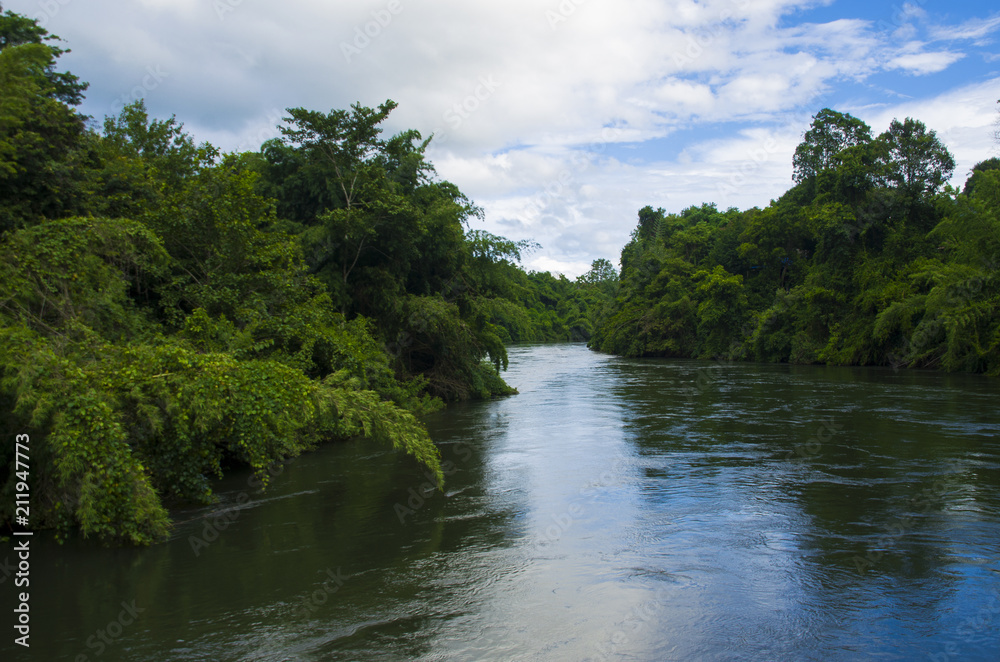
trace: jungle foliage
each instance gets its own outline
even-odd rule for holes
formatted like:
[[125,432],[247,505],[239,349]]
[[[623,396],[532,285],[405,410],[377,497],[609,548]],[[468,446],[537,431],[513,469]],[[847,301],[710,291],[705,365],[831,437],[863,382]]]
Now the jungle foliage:
[[859,119],[826,108],[816,115],[794,157],[794,187],[764,209],[719,211],[712,203],[674,213],[646,206],[638,212],[638,224],[621,255],[621,286],[590,341],[597,350],[629,356],[695,357],[704,359],[932,368],[1000,375],[1000,159],[990,159],[975,166],[962,191],[945,185],[956,164],[935,133],[916,120],[893,121],[887,131],[873,138],[869,127]]
[[0,437],[10,442],[0,446],[0,519],[12,519],[16,483],[13,440],[17,434],[31,437],[31,525],[91,536],[110,543],[147,544],[168,535],[172,503],[212,502],[212,479],[230,467],[249,466],[266,486],[269,466],[327,441],[362,435],[406,452],[443,480],[437,449],[418,417],[452,400],[512,394],[500,374],[507,364],[505,343],[516,340],[587,338],[598,285],[524,273],[518,262],[531,243],[506,240],[470,226],[481,213],[452,183],[439,180],[423,154],[428,142],[414,130],[385,138],[380,126],[396,103],[323,113],[292,107],[277,138],[255,152],[223,154],[209,144],[197,144],[175,119],[153,120],[140,100],[93,130],[76,110],[87,86],[57,67],[57,41],[31,19],[0,10]]

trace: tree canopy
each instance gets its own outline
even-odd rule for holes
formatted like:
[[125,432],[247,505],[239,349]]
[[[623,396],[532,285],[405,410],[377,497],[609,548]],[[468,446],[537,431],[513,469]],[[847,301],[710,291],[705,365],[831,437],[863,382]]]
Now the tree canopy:
[[[591,311],[607,293],[594,289],[611,277],[605,265],[596,281],[577,284],[561,279],[548,299],[548,274],[528,276],[518,263],[533,242],[509,240],[472,227],[482,213],[455,185],[438,179],[424,155],[427,142],[413,129],[386,137],[381,127],[396,103],[321,112],[292,107],[280,128],[283,137],[250,152],[223,154],[207,143],[198,144],[176,118],[152,119],[141,99],[104,120],[101,131],[88,129],[75,109],[87,86],[55,68],[62,51],[35,21],[9,12],[0,16],[0,425],[7,439],[25,433],[32,439],[32,524],[115,542],[146,544],[168,535],[172,504],[212,501],[212,480],[230,466],[249,466],[266,486],[270,467],[326,441],[363,436],[409,454],[443,482],[438,451],[419,418],[453,400],[513,394],[502,378],[510,340],[589,338]],[[11,445],[0,450],[0,490],[10,497],[17,485]],[[14,498],[0,505],[3,520],[12,518]]]
[[[110,541],[145,545],[168,535],[172,505],[213,500],[212,481],[230,467],[249,467],[266,486],[270,467],[325,442],[359,435],[406,453],[443,482],[439,453],[419,418],[451,401],[513,394],[503,377],[510,342],[589,341],[593,348],[628,355],[929,367],[1000,374],[1000,215],[1000,171],[994,158],[976,165],[962,192],[946,186],[955,161],[933,132],[916,120],[895,121],[875,140],[861,120],[824,108],[795,154],[795,186],[765,209],[721,210],[709,203],[675,212],[644,206],[617,269],[603,258],[577,279],[521,268],[536,243],[494,235],[477,226],[484,213],[452,183],[440,179],[425,155],[428,142],[414,129],[387,136],[383,128],[396,102],[325,112],[289,107],[277,138],[252,151],[225,154],[188,134],[177,118],[155,119],[140,100],[91,130],[75,109],[87,86],[56,66],[63,51],[36,21],[6,11],[0,22],[0,432],[32,438],[32,524]],[[17,485],[12,444],[0,448],[0,492],[10,497]],[[0,517],[9,522],[15,499],[0,503]]]
[[997,223],[1000,175],[995,158],[976,164],[962,192],[947,186],[955,161],[933,131],[915,119],[893,120],[887,131],[872,139],[869,127],[852,116],[826,109],[819,112],[794,154],[795,186],[766,208],[720,212],[711,204],[672,213],[643,207],[632,240],[622,249],[620,287],[589,342],[594,349],[631,356],[668,356],[716,359],[938,368],[1000,374],[1000,302],[996,268],[1000,265],[1000,227]]
[[871,141],[871,129],[863,121],[848,115],[824,107],[814,118],[810,129],[805,133],[803,141],[796,149],[793,157],[794,181],[799,183],[832,166],[834,158],[837,154],[853,146],[864,145]]

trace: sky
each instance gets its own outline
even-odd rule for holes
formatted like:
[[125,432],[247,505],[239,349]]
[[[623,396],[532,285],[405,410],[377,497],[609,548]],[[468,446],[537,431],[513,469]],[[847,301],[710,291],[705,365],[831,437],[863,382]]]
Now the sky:
[[816,112],[826,107],[855,115],[881,134],[893,118],[915,117],[935,131],[957,160],[953,183],[960,186],[975,163],[1000,154],[996,132],[1000,94],[1000,8],[986,0],[918,0],[899,4],[854,0],[377,0],[328,2],[305,0],[7,0],[3,8],[36,18],[71,49],[60,64],[91,84],[81,111],[99,120],[141,97],[156,118],[175,116],[198,142],[207,141],[225,151],[257,150],[263,141],[276,137],[285,108],[302,107],[326,112],[359,102],[372,108],[390,98],[400,104],[384,124],[388,134],[412,128],[434,137],[427,152],[440,178],[453,182],[486,213],[472,225],[516,240],[531,239],[542,246],[524,258],[525,268],[578,276],[598,257],[617,261],[644,205],[675,212],[710,201],[720,208],[765,206],[792,186],[792,155]]

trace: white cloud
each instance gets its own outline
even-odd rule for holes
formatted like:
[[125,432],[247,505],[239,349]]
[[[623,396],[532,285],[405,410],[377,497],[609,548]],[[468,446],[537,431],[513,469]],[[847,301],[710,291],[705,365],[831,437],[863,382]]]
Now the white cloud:
[[956,167],[952,182],[955,186],[962,184],[975,164],[996,155],[997,147],[993,139],[994,126],[997,119],[997,101],[1000,97],[1000,77],[984,82],[963,86],[934,97],[912,101],[877,109],[862,109],[854,112],[871,125],[875,134],[886,130],[891,120],[912,117],[921,121],[930,129],[935,131],[940,139],[955,157]]
[[[542,244],[545,250],[525,260],[529,267],[579,275],[586,260],[575,257],[584,246],[591,257],[605,257],[617,263],[618,254],[635,225],[637,209],[647,204],[674,212],[705,202],[715,202],[719,208],[763,206],[786,191],[792,185],[792,155],[812,119],[810,113],[795,113],[776,126],[743,130],[735,135],[693,143],[674,158],[632,166],[616,160],[599,161],[575,173],[572,182],[553,196],[506,198],[497,194],[481,201],[487,211],[487,222],[493,231],[531,236]],[[1000,89],[1000,78],[983,83],[965,86],[931,98],[869,107],[839,108],[869,122],[875,135],[887,129],[892,118],[915,117],[932,129],[955,156],[956,166],[952,183],[960,187],[974,164],[996,154],[992,135]],[[555,153],[545,165],[551,176],[560,157]],[[573,245],[566,241],[567,232],[579,242]],[[572,219],[572,223],[559,223],[557,219]]]
[[956,26],[935,26],[930,31],[934,38],[942,40],[980,40],[986,36],[1000,29],[1000,14],[987,18],[976,18],[970,19]]
[[937,52],[911,53],[897,56],[888,61],[887,68],[894,69],[901,69],[913,75],[926,75],[942,71],[964,57],[965,54],[948,51],[939,51]]
[[[156,117],[176,115],[196,137],[226,149],[249,148],[278,135],[273,125],[286,107],[345,108],[357,100],[372,107],[390,97],[401,104],[388,121],[388,131],[410,128],[437,135],[429,153],[441,176],[453,181],[487,211],[487,229],[519,239],[533,237],[545,246],[526,263],[578,275],[596,256],[615,260],[635,223],[635,210],[647,204],[675,210],[713,200],[721,207],[764,205],[791,185],[791,154],[817,109],[863,94],[859,106],[879,104],[892,114],[899,100],[877,89],[896,85],[892,80],[869,86],[872,75],[896,76],[902,90],[918,75],[942,71],[964,56],[955,48],[926,49],[933,40],[985,39],[999,24],[1000,18],[971,19],[951,28],[926,28],[933,16],[911,3],[892,19],[907,29],[906,44],[882,31],[890,10],[873,4],[867,15],[808,22],[810,8],[839,6],[828,0],[626,0],[614,3],[580,0],[400,1],[393,13],[388,0],[332,3],[319,0],[287,0],[279,6],[246,0],[92,0],[61,5],[44,23],[74,50],[62,62],[91,85],[84,111],[100,117],[144,80],[151,65],[169,74],[143,94]],[[975,106],[976,111],[939,112],[936,99],[914,100],[913,112],[926,112],[967,162],[983,120],[981,104],[947,94],[937,97]],[[5,1],[6,8],[37,16],[36,0]],[[929,31],[931,41],[917,41],[918,27]]]

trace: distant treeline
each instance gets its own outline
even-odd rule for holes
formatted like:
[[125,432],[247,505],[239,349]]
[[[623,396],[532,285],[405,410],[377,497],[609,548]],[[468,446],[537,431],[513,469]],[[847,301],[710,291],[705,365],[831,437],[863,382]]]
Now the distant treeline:
[[[603,301],[611,297],[617,275],[606,260],[575,282],[519,268],[521,252],[534,246],[471,228],[482,212],[452,184],[438,179],[423,153],[429,142],[415,130],[384,138],[380,125],[397,104],[323,112],[289,108],[278,138],[251,152],[223,154],[209,144],[197,144],[175,119],[151,120],[142,101],[130,105],[95,129],[75,110],[88,87],[69,72],[57,72],[58,41],[31,19],[0,9],[0,440],[0,519],[12,521],[19,482],[31,484],[31,526],[97,537],[107,542],[150,543],[168,534],[170,503],[212,501],[211,479],[228,467],[249,466],[266,485],[269,466],[328,440],[363,435],[412,454],[442,479],[438,451],[417,417],[450,401],[513,393],[501,377],[509,341],[588,339]],[[21,434],[31,439],[30,474],[14,472],[14,439]]]
[[590,342],[593,348],[621,355],[928,368],[1000,375],[1000,158],[977,163],[961,191],[946,185],[956,164],[936,135],[917,120],[893,121],[888,130],[875,138],[864,121],[826,108],[818,113],[794,156],[794,187],[764,209],[719,211],[712,203],[669,214],[662,209],[643,208],[630,242],[622,249],[620,288]]

